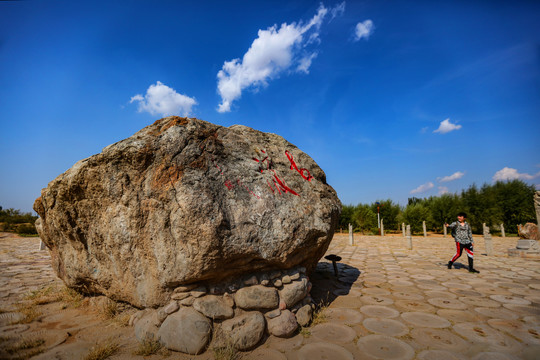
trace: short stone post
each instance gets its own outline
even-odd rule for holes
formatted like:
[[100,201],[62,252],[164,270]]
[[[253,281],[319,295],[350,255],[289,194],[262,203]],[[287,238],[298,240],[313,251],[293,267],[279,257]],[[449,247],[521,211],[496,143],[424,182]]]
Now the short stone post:
[[537,225],[540,226],[540,190],[537,190],[535,193],[533,198],[535,209],[537,221]]
[[402,231],[404,239],[406,236],[406,232],[405,225],[406,224],[402,223]]
[[423,231],[424,237],[427,237],[426,226],[426,224],[424,220],[423,223]]
[[384,228],[383,219],[380,220],[381,232],[381,237],[384,237],[385,236],[384,232]]
[[501,223],[500,226],[501,231],[501,235],[504,239],[505,237],[505,233],[504,224]]
[[408,243],[408,249],[411,250],[413,249],[412,239],[410,225],[407,225],[406,230],[406,236]]
[[353,228],[351,224],[349,222],[349,245],[354,245]]
[[486,251],[486,255],[488,256],[492,256],[493,254],[493,250],[492,237],[490,233],[489,227],[485,226],[485,223],[484,225],[484,233],[483,233]]
[[486,223],[484,223],[482,224],[483,228],[483,234],[487,233],[486,232]]
[[40,239],[40,244],[39,248],[40,252],[41,250],[45,250],[46,248],[46,246],[44,242]]
[[445,224],[443,224],[443,237],[446,237],[447,235],[447,228]]

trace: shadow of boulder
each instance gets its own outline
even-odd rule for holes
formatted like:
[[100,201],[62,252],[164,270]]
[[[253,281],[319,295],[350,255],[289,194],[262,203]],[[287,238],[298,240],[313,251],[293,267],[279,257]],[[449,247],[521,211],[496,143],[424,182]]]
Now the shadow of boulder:
[[311,295],[315,303],[319,305],[323,304],[326,306],[330,305],[337,297],[346,295],[350,292],[352,285],[356,283],[361,273],[359,269],[344,263],[337,263],[338,275],[335,275],[333,266],[331,262],[325,262],[323,261],[318,263],[315,269],[312,273],[310,279],[313,285],[311,292]]

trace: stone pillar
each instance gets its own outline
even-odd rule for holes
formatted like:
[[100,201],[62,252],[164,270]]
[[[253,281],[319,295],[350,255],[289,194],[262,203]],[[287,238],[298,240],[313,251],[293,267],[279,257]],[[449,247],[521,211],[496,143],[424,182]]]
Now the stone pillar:
[[535,193],[534,198],[534,202],[536,214],[537,222],[538,227],[540,227],[540,190],[537,190]]
[[486,251],[486,255],[488,256],[492,256],[493,254],[493,250],[492,237],[490,233],[489,227],[485,226],[485,223],[484,225],[484,233],[483,233]]
[[446,228],[445,224],[443,224],[443,237],[446,237],[447,235],[447,226]]
[[410,225],[407,225],[406,230],[406,236],[408,244],[408,249],[411,250],[413,249],[412,239]]
[[39,248],[40,252],[41,250],[45,250],[46,248],[46,247],[45,243],[41,240],[40,239],[40,244]]
[[505,233],[504,224],[501,223],[500,226],[501,231],[501,235],[504,239],[505,237]]
[[405,225],[406,224],[402,223],[402,231],[404,239],[406,236],[406,232]]
[[384,237],[385,236],[384,232],[384,228],[383,219],[380,220],[381,230],[381,237]]
[[483,234],[487,233],[486,232],[486,223],[484,223],[482,224],[483,228]]
[[426,224],[424,220],[423,223],[423,231],[424,237],[427,237],[426,226]]
[[354,245],[353,228],[351,224],[349,222],[349,245]]

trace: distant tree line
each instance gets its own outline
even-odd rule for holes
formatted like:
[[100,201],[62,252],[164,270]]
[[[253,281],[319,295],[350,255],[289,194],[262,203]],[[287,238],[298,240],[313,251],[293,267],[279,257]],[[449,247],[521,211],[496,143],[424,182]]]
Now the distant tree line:
[[34,224],[38,217],[34,216],[30,213],[24,213],[19,210],[11,208],[4,210],[0,205],[0,228],[4,231],[15,231],[20,234],[28,234],[26,235],[38,234]]
[[400,230],[400,223],[411,225],[411,231],[417,233],[422,232],[422,222],[426,221],[427,231],[443,232],[443,223],[455,221],[457,213],[463,211],[467,214],[467,220],[471,225],[474,233],[481,234],[483,230],[483,223],[490,227],[492,233],[500,232],[500,223],[504,224],[505,233],[517,233],[517,225],[529,222],[537,223],[533,200],[535,187],[519,180],[503,182],[499,181],[494,184],[485,184],[479,188],[474,184],[459,194],[446,194],[424,198],[409,198],[407,205],[403,207],[389,199],[382,200],[369,204],[347,205],[343,206],[340,222],[341,229],[347,229],[350,222],[356,231],[374,234],[378,234],[377,217],[377,205],[379,209],[379,214],[384,223],[385,231],[392,230]]

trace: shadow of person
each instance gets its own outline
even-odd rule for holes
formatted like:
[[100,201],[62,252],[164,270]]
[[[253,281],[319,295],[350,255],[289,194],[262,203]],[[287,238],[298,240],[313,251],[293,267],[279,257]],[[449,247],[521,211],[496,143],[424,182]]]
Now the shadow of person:
[[317,265],[315,269],[310,276],[310,280],[312,284],[311,296],[316,304],[320,306],[329,306],[337,297],[349,294],[352,286],[356,283],[356,284],[361,273],[360,270],[352,266],[342,263],[337,263],[338,275],[336,278],[333,266],[331,262],[320,261]]

